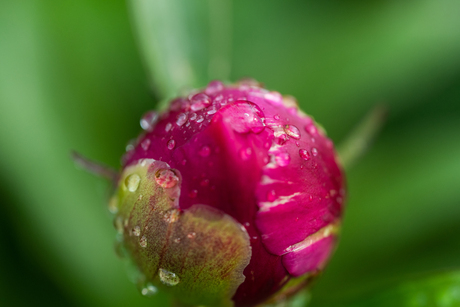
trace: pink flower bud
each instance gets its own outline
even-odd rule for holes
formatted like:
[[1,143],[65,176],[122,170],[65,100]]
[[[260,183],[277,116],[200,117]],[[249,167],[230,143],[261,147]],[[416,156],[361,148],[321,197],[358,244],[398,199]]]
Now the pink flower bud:
[[188,97],[174,100],[169,109],[159,116],[150,112],[142,119],[143,133],[125,155],[118,190],[111,203],[111,208],[116,208],[115,224],[122,237],[123,245],[143,275],[145,282],[170,291],[179,299],[191,304],[217,306],[232,303],[236,306],[250,306],[296,293],[324,268],[336,244],[345,195],[344,175],[339,165],[332,143],[326,136],[324,130],[298,108],[294,99],[259,87],[257,83],[246,82],[227,86],[218,81],[212,81],[207,88]]

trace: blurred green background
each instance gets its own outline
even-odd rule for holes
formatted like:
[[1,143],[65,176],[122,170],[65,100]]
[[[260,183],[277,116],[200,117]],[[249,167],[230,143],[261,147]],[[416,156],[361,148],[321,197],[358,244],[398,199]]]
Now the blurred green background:
[[[156,107],[159,101],[174,94],[181,86],[204,86],[212,77],[233,80],[248,76],[265,83],[268,88],[295,96],[303,109],[321,122],[334,142],[340,143],[357,122],[377,103],[384,103],[391,109],[388,121],[373,147],[357,166],[348,172],[349,198],[340,245],[324,276],[314,285],[311,306],[327,306],[371,296],[380,290],[426,274],[456,270],[460,264],[460,0],[391,0],[229,1],[144,0],[122,1],[83,0],[77,1],[2,0],[0,9],[0,306],[164,306],[167,300],[161,293],[152,299],[143,298],[130,282],[123,264],[113,251],[115,232],[106,206],[109,190],[107,183],[75,168],[68,154],[72,149],[117,168],[127,140],[140,133],[139,118],[145,111]],[[458,281],[452,293],[460,299],[460,287]]]

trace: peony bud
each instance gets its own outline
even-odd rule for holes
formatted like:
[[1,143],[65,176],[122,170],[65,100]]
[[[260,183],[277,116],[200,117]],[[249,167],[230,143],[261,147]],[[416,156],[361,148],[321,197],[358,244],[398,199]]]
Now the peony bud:
[[116,193],[109,208],[115,213],[115,225],[120,234],[122,244],[142,275],[145,283],[171,292],[176,299],[191,305],[222,306],[253,306],[293,295],[301,289],[324,268],[336,244],[345,193],[343,172],[338,164],[332,141],[326,137],[324,130],[298,108],[295,100],[267,90],[250,81],[227,86],[218,81],[213,81],[203,90],[172,101],[167,111],[158,116],[155,112],[149,112],[140,120],[144,131],[123,157],[123,168]]

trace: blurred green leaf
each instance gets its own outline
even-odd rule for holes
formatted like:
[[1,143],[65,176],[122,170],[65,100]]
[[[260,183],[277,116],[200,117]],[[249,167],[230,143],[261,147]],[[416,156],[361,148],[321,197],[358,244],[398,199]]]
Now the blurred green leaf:
[[352,307],[369,306],[378,307],[383,306],[402,307],[421,307],[425,306],[436,307],[453,307],[460,306],[460,272],[456,271],[418,279],[418,280],[407,281],[396,286],[391,287],[390,289],[382,290],[378,293],[363,298],[357,299],[355,302],[333,305],[339,307]]
[[185,88],[194,88],[203,86],[212,79],[228,79],[230,68],[231,40],[231,23],[232,19],[231,0],[209,0],[205,1],[169,0],[152,1],[148,0],[130,0],[134,23],[142,52],[144,56],[149,76],[162,98],[175,96],[181,90]]

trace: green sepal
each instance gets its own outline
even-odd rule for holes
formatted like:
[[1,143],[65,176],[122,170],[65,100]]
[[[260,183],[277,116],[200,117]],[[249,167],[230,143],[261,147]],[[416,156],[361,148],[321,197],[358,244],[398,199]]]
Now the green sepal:
[[[251,257],[251,249],[248,235],[243,227],[227,214],[206,205],[196,204],[185,210],[181,210],[179,206],[181,179],[180,172],[169,167],[166,163],[146,158],[135,165],[127,167],[121,175],[117,192],[110,203],[115,213],[115,225],[122,237],[122,243],[128,254],[143,274],[143,282],[151,283],[160,289],[172,293],[174,298],[192,305],[223,306],[233,306],[231,298],[245,278],[243,272]],[[171,176],[168,188],[160,178],[165,169]]]

